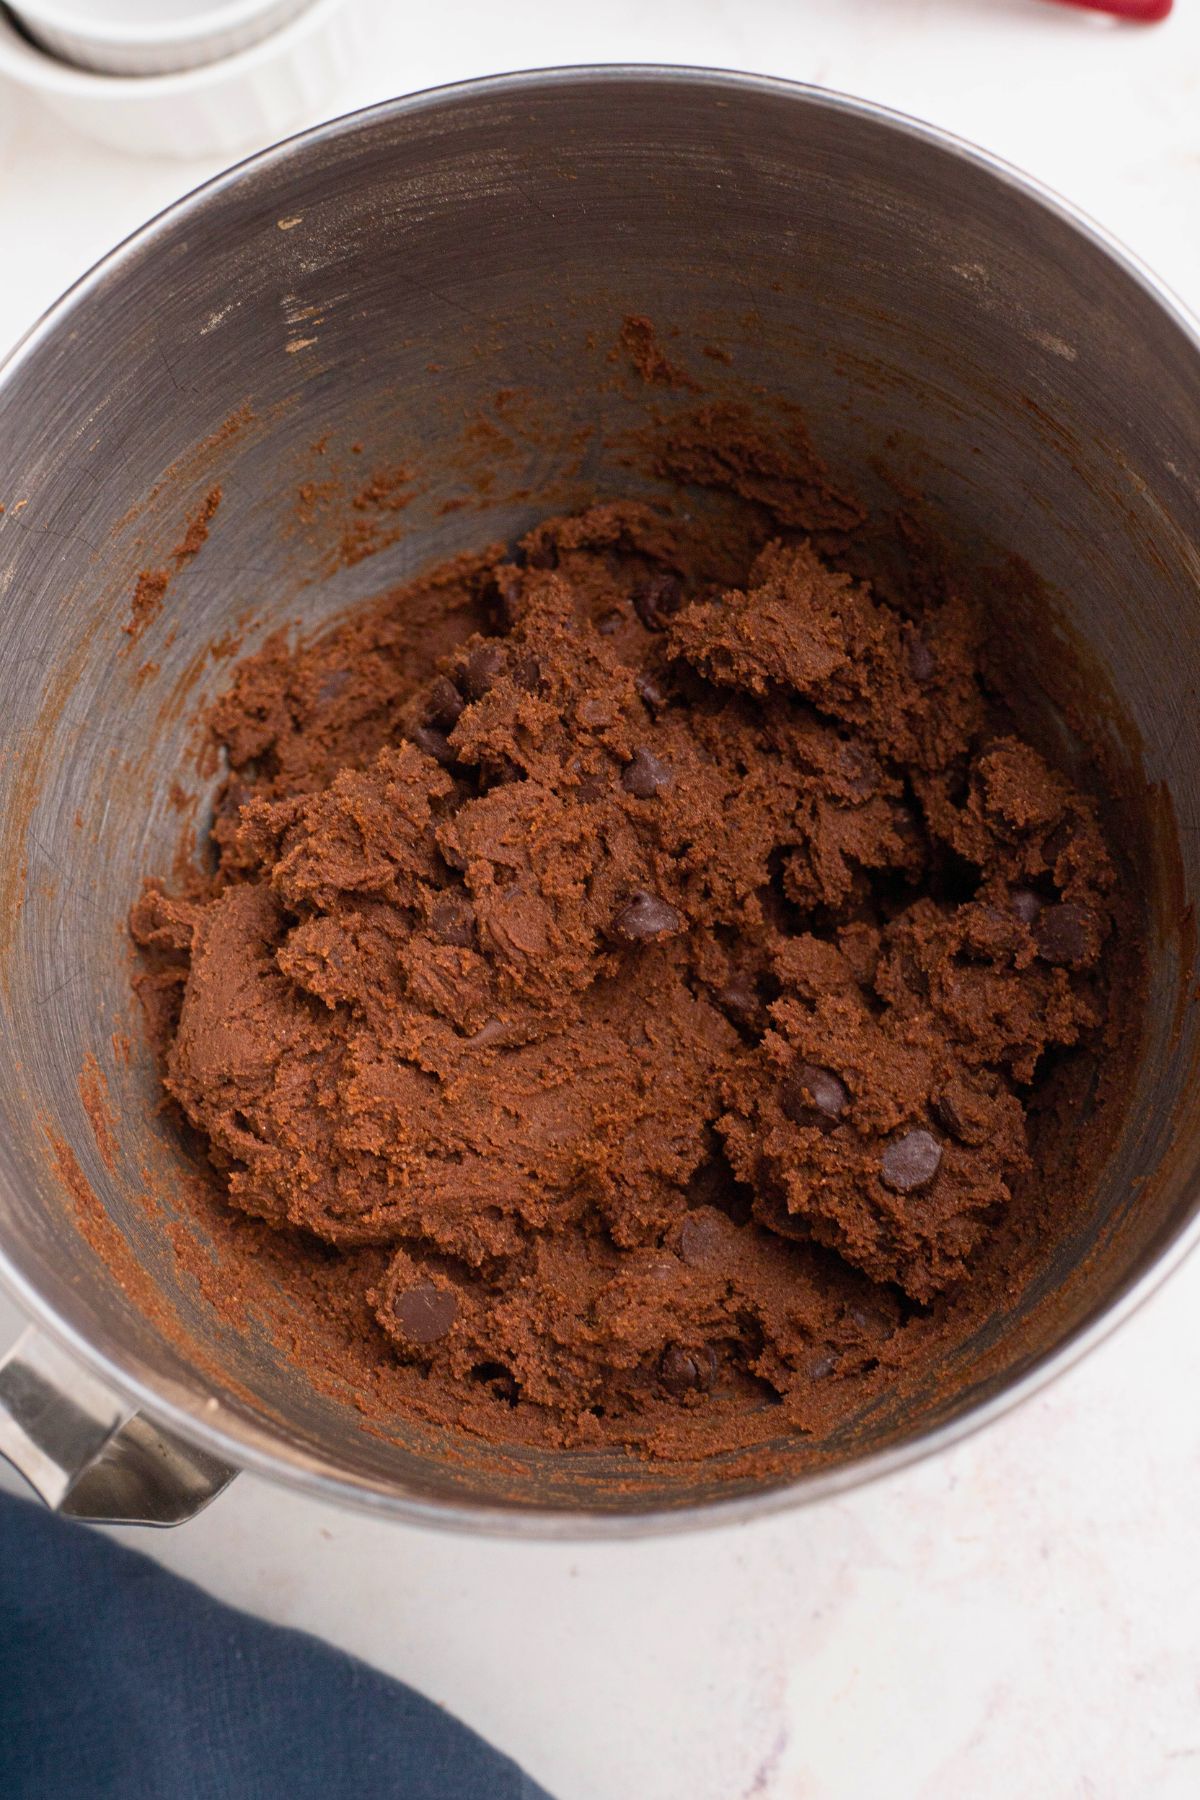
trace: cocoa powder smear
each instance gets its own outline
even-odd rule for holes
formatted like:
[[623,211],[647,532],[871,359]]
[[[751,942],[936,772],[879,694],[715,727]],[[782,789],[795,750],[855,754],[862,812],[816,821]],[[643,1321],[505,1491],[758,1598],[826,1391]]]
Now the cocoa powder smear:
[[1111,1027],[1116,879],[1092,802],[1010,730],[980,676],[980,620],[965,599],[936,579],[903,599],[853,578],[854,509],[824,500],[823,555],[797,522],[807,501],[768,468],[744,508],[705,528],[682,509],[609,502],[413,584],[297,649],[277,639],[243,665],[212,722],[231,769],[211,833],[214,858],[180,889],[151,884],[132,918],[171,1095],[203,1139],[230,1206],[278,1229],[278,1265],[355,1321],[360,1362],[387,1372],[393,1404],[531,1442],[636,1444],[662,1455],[749,1441],[751,1416],[801,1432],[927,1343],[930,1323],[1005,1283],[1000,1243],[1022,1203],[1025,1233],[1052,1233],[1052,1207],[1024,1203],[1045,1072],[1062,1050],[1088,1054]]

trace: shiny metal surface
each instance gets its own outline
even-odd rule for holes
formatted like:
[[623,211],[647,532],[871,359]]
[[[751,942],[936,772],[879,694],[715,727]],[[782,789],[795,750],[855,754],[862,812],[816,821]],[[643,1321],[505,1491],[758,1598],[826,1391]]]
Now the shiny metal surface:
[[[154,222],[87,277],[25,341],[0,379],[0,1002],[0,1244],[5,1276],[47,1333],[146,1419],[216,1458],[397,1517],[506,1533],[630,1532],[749,1516],[857,1483],[960,1436],[1048,1378],[1133,1308],[1197,1238],[1197,1033],[1186,919],[1200,883],[1200,341],[1172,299],[1097,232],[1018,175],[932,131],[860,103],[771,81],[692,71],[611,68],[508,77],[408,99],[310,133],[224,177]],[[1049,609],[1017,580],[996,585],[1040,731],[1072,744],[1054,632],[1087,646],[1113,757],[1145,784],[1127,831],[1152,918],[1149,1018],[1126,1121],[1086,1217],[1048,1271],[919,1394],[873,1412],[822,1445],[781,1442],[769,1484],[708,1463],[675,1471],[595,1453],[493,1455],[408,1423],[388,1442],[339,1395],[315,1391],[253,1318],[235,1325],[175,1262],[170,1231],[188,1228],[184,1148],[156,1110],[156,1071],[138,1043],[123,922],[143,875],[169,867],[180,827],[168,783],[183,768],[202,815],[215,778],[186,761],[196,708],[228,678],[213,639],[317,621],[435,559],[523,529],[572,459],[583,492],[628,493],[627,436],[647,402],[614,378],[605,351],[632,310],[678,330],[671,351],[732,399],[763,388],[802,407],[821,453],[875,503],[889,498],[876,462],[886,451],[949,539],[975,562],[1018,552],[1053,597]],[[363,445],[363,466],[401,459],[420,473],[400,540],[328,576],[320,545],[296,523],[295,496],[323,435]],[[173,580],[164,612],[134,648],[123,630],[138,569],[164,563],[190,510],[217,479],[225,495],[208,544]],[[512,427],[493,488],[464,488],[463,422],[494,413],[497,389],[517,392],[539,429]],[[120,1122],[110,1168],[79,1096],[80,1067],[95,1055]],[[728,349],[730,366],[702,361],[706,343]]]
[[85,1520],[111,1520],[150,1525],[174,1525],[192,1517],[231,1481],[238,1471],[151,1422],[62,1347],[30,1327],[0,1362],[0,1452],[24,1474],[44,1502],[66,1515]]

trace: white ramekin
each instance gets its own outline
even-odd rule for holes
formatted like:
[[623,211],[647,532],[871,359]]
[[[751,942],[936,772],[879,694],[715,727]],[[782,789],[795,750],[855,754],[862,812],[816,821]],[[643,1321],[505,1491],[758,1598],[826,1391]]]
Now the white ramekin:
[[27,40],[0,6],[0,74],[34,94],[82,134],[132,154],[197,158],[238,152],[248,146],[272,142],[318,115],[331,92],[353,72],[363,28],[363,0],[313,0],[278,30],[237,52],[175,73],[136,75],[102,74],[66,63]]
[[311,0],[105,0],[102,9],[86,0],[19,0],[9,8],[21,26],[42,46],[66,62],[101,73],[146,76],[178,72],[229,57],[278,31],[311,4]]

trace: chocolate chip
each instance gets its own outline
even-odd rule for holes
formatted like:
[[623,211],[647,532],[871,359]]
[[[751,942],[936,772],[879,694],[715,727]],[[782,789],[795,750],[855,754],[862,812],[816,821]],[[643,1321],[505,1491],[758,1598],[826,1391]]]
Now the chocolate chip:
[[458,1303],[453,1293],[425,1280],[395,1294],[392,1304],[393,1315],[401,1331],[413,1344],[426,1345],[439,1341],[450,1331],[457,1317]]
[[909,1130],[886,1146],[881,1159],[881,1178],[885,1185],[897,1192],[908,1193],[924,1188],[934,1180],[942,1158],[942,1147],[929,1131],[919,1127]]
[[908,659],[910,671],[915,682],[920,686],[928,686],[932,681],[937,671],[937,660],[932,650],[921,637],[914,635],[909,639],[908,650]]
[[936,1119],[950,1135],[961,1140],[966,1130],[966,1125],[959,1107],[952,1093],[946,1089],[931,1099],[931,1109]]
[[659,896],[644,890],[639,890],[621,907],[612,919],[610,930],[615,937],[631,943],[647,942],[677,934],[685,928],[684,922],[677,910]]
[[725,1234],[714,1210],[701,1209],[686,1216],[680,1228],[679,1253],[684,1262],[692,1267],[702,1266],[712,1260],[720,1251]]
[[808,1364],[804,1371],[808,1378],[814,1380],[823,1380],[832,1374],[837,1366],[837,1357],[830,1354],[814,1356]]
[[634,608],[643,626],[650,631],[664,630],[668,618],[679,610],[682,604],[682,589],[678,578],[670,574],[655,573],[638,584],[631,596]]
[[780,1105],[786,1116],[795,1122],[806,1125],[817,1124],[826,1130],[835,1124],[849,1103],[850,1096],[845,1084],[832,1070],[806,1062],[800,1062],[788,1077],[780,1091]]
[[430,922],[432,931],[445,944],[467,948],[473,944],[475,935],[475,920],[473,911],[468,902],[452,894],[446,894],[438,897],[431,909]]
[[659,792],[671,786],[673,779],[673,773],[670,767],[646,748],[640,746],[622,772],[622,786],[633,796],[642,799],[654,798]]
[[1017,919],[1029,926],[1034,924],[1042,910],[1043,902],[1036,893],[1028,889],[1018,889],[1013,891],[1010,897],[1011,910]]
[[643,671],[635,675],[635,688],[640,698],[652,714],[656,714],[663,710],[668,704],[667,696],[653,676]]
[[317,705],[324,706],[329,705],[345,691],[351,680],[351,673],[344,668],[331,670],[321,677],[316,693]]
[[541,681],[541,665],[535,656],[527,652],[521,652],[513,657],[509,670],[511,678],[519,688],[532,693],[538,693]]
[[577,721],[586,731],[601,731],[613,723],[613,711],[607,699],[602,696],[585,695],[576,705],[575,714]]
[[612,635],[620,629],[624,621],[624,615],[618,609],[613,609],[604,613],[597,621],[596,629],[602,635]]
[[438,676],[431,685],[426,704],[426,719],[429,724],[445,732],[451,731],[463,712],[464,699],[458,688],[446,676]]
[[489,691],[504,668],[506,660],[504,649],[497,642],[485,641],[470,652],[459,678],[459,685],[468,699],[475,701],[482,699]]
[[660,1382],[672,1396],[681,1398],[692,1392],[704,1392],[711,1388],[716,1371],[716,1356],[709,1345],[693,1350],[673,1343],[664,1350],[659,1360],[658,1370]]
[[754,987],[747,982],[736,980],[719,991],[716,997],[718,1004],[736,1026],[743,1030],[752,1031],[761,1025],[763,1011],[761,999]]
[[853,1304],[847,1309],[847,1317],[860,1330],[869,1334],[874,1338],[886,1341],[894,1337],[897,1329],[897,1322],[879,1307],[872,1305],[864,1306]]
[[1087,961],[1098,933],[1096,915],[1089,909],[1070,901],[1044,908],[1033,930],[1039,956],[1051,965],[1077,967]]
[[430,756],[442,766],[448,766],[456,760],[444,733],[431,726],[423,726],[414,727],[409,735],[413,744]]
[[556,544],[549,541],[543,541],[524,551],[524,559],[527,567],[542,570],[554,570],[558,564],[558,552]]
[[513,1030],[511,1022],[502,1018],[494,1017],[488,1020],[466,1040],[475,1048],[485,1048],[504,1043],[511,1038]]

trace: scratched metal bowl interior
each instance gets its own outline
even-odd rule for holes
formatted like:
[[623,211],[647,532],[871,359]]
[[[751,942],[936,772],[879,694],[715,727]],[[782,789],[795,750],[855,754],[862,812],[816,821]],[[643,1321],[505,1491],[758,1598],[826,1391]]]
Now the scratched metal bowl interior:
[[[1185,321],[1153,283],[1054,202],[973,152],[862,105],[767,81],[689,72],[611,70],[506,78],[398,103],[311,133],[223,178],[149,227],[86,279],[21,348],[0,382],[0,985],[0,1254],[45,1331],[157,1425],[227,1462],[401,1515],[509,1530],[628,1529],[767,1508],[875,1473],[983,1419],[1085,1345],[1183,1251],[1196,1212],[1198,1049],[1185,916],[1200,877],[1200,608],[1200,350]],[[145,875],[170,868],[181,829],[171,781],[184,782],[205,819],[219,776],[191,759],[198,711],[230,678],[211,646],[234,633],[247,650],[280,625],[309,627],[460,549],[518,536],[570,478],[582,497],[654,491],[622,458],[622,437],[647,411],[696,401],[617,378],[604,353],[630,311],[675,332],[669,350],[718,396],[766,392],[801,405],[820,454],[871,503],[892,500],[875,463],[885,447],[953,547],[979,561],[1019,551],[1040,583],[1002,597],[1040,727],[1071,753],[1057,643],[1084,644],[1107,698],[1094,717],[1145,816],[1129,827],[1149,914],[1150,997],[1128,1108],[1086,1213],[1036,1282],[917,1390],[844,1425],[827,1444],[779,1442],[776,1474],[765,1484],[715,1462],[665,1467],[608,1453],[497,1452],[403,1421],[390,1440],[308,1379],[265,1332],[224,1319],[176,1264],[168,1227],[194,1231],[180,1188],[181,1151],[131,994],[127,913]],[[297,525],[297,487],[328,472],[353,441],[361,468],[403,460],[419,477],[396,541],[330,574],[322,535]],[[184,524],[217,481],[224,495],[207,544],[174,577],[162,611],[133,648],[125,627],[138,571],[166,563]],[[512,389],[539,430],[510,430],[489,487],[464,458],[464,421],[494,414],[497,391]],[[98,1060],[118,1122],[116,1162],[108,1168],[80,1099],[79,1072],[89,1052]],[[100,1206],[143,1275],[118,1279],[81,1219]],[[64,1180],[49,1139],[69,1145],[85,1187]]]

